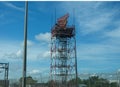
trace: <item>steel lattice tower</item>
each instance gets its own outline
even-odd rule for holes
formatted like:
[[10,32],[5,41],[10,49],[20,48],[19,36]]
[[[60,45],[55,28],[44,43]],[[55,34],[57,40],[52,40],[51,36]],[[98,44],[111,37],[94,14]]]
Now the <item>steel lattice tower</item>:
[[70,16],[67,14],[57,20],[57,22],[53,28],[51,30],[51,63],[50,67],[51,73],[50,71],[51,77],[51,87],[77,87],[77,64],[76,51],[76,47],[75,30],[75,26],[67,26],[67,18]]
[[4,81],[3,79],[4,85],[4,87],[8,87],[9,85],[8,75],[9,71],[9,63],[0,63],[0,69],[4,69],[4,74],[5,72],[4,77]]

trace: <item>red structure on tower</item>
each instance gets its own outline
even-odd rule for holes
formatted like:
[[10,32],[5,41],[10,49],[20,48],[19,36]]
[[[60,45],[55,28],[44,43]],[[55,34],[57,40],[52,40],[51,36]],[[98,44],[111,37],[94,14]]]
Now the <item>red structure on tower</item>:
[[58,18],[57,22],[51,30],[51,61],[50,70],[51,78],[51,82],[50,86],[53,87],[77,87],[77,66],[76,49],[76,45],[75,32],[75,28],[74,24],[73,26],[68,26],[67,24],[67,20],[69,16],[69,14],[67,14],[63,16],[59,18]]

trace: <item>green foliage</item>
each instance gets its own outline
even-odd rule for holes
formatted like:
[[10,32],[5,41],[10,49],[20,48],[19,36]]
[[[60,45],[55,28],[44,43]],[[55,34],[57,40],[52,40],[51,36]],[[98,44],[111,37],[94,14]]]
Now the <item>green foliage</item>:
[[[37,80],[34,80],[31,76],[27,76],[29,77],[26,77],[26,84],[28,85],[29,84],[33,84],[37,83]],[[20,84],[22,84],[22,76],[19,80]]]
[[[97,76],[94,76],[90,77],[88,79],[84,79],[82,81],[79,77],[77,80],[79,85],[80,84],[84,84],[88,86],[86,87],[117,87],[117,83],[113,82],[115,83],[111,83],[106,79],[100,78]],[[68,82],[69,83],[75,82],[75,79],[73,79]]]
[[115,82],[114,82],[110,84],[110,87],[118,87],[117,83]]
[[[115,82],[110,83],[107,79],[101,78],[100,78],[97,76],[93,76],[91,77],[87,78],[89,79],[83,79],[77,78],[78,84],[84,84],[88,87],[118,87],[117,83]],[[72,79],[68,81],[68,85],[73,85],[74,87],[76,79]],[[50,83],[56,83],[52,80],[50,80],[49,82],[48,80],[48,85],[52,84]],[[52,86],[48,86],[50,87]]]

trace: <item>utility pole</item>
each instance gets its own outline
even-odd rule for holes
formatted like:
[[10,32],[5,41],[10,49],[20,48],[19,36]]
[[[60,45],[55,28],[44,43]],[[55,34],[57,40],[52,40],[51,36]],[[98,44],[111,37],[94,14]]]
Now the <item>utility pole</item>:
[[23,74],[22,83],[22,87],[26,87],[26,67],[27,53],[27,27],[28,13],[28,1],[26,1],[25,4],[25,14],[24,27],[24,52],[23,65]]

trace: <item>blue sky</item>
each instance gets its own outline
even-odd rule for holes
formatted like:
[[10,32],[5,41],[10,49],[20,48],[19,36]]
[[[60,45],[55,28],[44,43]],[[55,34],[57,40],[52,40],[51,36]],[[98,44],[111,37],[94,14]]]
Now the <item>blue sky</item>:
[[[87,73],[108,72],[116,72],[120,67],[119,60],[120,62],[120,16],[119,18],[120,12],[120,2],[76,2],[50,2],[40,1],[38,2],[29,2],[29,6],[28,27],[28,50],[27,75],[37,75],[41,74],[48,75],[50,70],[49,68],[50,62],[50,34],[51,26],[53,26],[55,22],[55,7],[56,9],[56,17],[58,18],[68,12],[70,14],[69,21],[69,25],[73,25],[73,18],[75,18],[76,31],[77,49],[78,69],[78,73]],[[22,63],[23,49],[24,17],[25,2],[16,2],[12,1],[14,2],[0,2],[0,62],[9,62],[10,64],[9,78],[18,78],[22,76]],[[75,16],[73,16],[73,9],[75,9]]]

